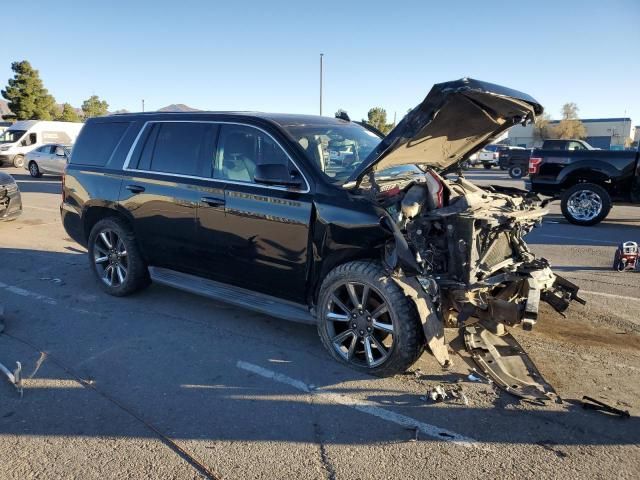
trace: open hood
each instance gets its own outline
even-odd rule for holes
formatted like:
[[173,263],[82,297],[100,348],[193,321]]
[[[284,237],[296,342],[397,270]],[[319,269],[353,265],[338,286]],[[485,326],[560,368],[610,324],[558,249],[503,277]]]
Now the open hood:
[[424,101],[409,112],[358,167],[348,181],[360,181],[365,174],[404,164],[421,164],[436,168],[441,171],[449,169],[485,145],[514,124],[533,120],[544,111],[542,106],[529,95],[505,87],[468,78],[434,85]]

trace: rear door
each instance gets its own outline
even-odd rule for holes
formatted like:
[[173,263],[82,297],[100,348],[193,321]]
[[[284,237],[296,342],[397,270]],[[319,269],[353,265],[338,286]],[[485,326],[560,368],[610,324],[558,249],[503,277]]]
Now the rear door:
[[130,157],[125,165],[128,174],[121,187],[120,202],[134,217],[135,232],[149,261],[153,265],[189,272],[196,271],[199,263],[196,246],[197,226],[197,211],[201,196],[201,188],[210,180],[215,128],[211,123],[176,121],[147,122]]
[[281,163],[304,178],[303,174],[280,144],[268,133],[254,126],[235,124],[221,124],[214,169],[214,178],[224,183],[224,222],[219,222],[220,206],[202,207],[199,212],[199,220],[203,242],[217,245],[225,249],[224,268],[228,282],[264,293],[299,302],[304,302],[306,279],[310,219],[312,207],[312,195],[306,179],[302,189],[296,190],[283,187],[256,184],[253,177],[256,165]]

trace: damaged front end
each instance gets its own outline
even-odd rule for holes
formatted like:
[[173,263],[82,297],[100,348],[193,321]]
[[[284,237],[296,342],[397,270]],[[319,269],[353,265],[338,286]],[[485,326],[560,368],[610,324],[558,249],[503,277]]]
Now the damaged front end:
[[494,187],[481,188],[461,177],[448,181],[433,171],[426,170],[425,181],[415,182],[401,189],[396,187],[378,192],[376,202],[387,212],[382,221],[383,226],[394,235],[385,247],[385,262],[394,280],[415,303],[422,320],[427,342],[437,360],[445,367],[450,361],[444,339],[444,326],[459,326],[464,332],[466,346],[482,370],[500,386],[526,398],[548,398],[552,393],[520,346],[505,330],[505,326],[521,325],[527,331],[536,324],[540,300],[545,301],[561,313],[575,300],[584,303],[577,295],[579,287],[553,273],[547,261],[534,255],[523,240],[524,236],[541,223],[548,209],[536,195],[524,191]]
[[382,211],[381,225],[392,235],[384,251],[384,259],[391,277],[416,304],[431,351],[444,367],[450,362],[444,340],[444,326],[458,326],[463,331],[467,348],[480,368],[500,386],[526,398],[550,398],[552,392],[514,338],[506,332],[505,327],[519,325],[530,330],[536,324],[540,300],[545,301],[562,314],[573,300],[585,303],[577,296],[578,287],[552,272],[546,259],[535,257],[522,238],[540,223],[547,212],[546,203],[532,193],[516,189],[493,186],[481,188],[466,180],[461,174],[451,180],[445,176],[459,169],[460,164],[513,125],[530,123],[543,111],[542,106],[527,94],[497,85],[466,78],[435,85],[424,100],[406,115],[355,170],[345,186],[367,194]]

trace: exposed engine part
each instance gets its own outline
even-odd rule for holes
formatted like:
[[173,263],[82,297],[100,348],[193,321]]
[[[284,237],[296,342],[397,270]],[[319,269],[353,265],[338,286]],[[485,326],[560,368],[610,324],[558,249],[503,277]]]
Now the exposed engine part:
[[418,215],[426,202],[428,193],[428,189],[426,185],[419,184],[415,184],[409,188],[401,202],[401,211],[404,216],[409,219],[412,219]]

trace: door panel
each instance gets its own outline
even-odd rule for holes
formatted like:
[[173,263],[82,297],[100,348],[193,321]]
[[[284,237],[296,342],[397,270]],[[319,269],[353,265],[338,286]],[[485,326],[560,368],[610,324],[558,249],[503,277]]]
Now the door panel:
[[143,251],[151,264],[189,272],[197,262],[193,250],[193,242],[197,233],[196,219],[199,196],[198,190],[191,185],[189,180],[177,178],[168,178],[163,175],[140,172],[123,180],[120,196],[120,205],[130,212],[134,219],[135,233]]
[[214,171],[214,177],[225,183],[225,222],[220,222],[219,239],[229,253],[225,258],[228,281],[264,293],[299,302],[305,302],[305,295],[309,229],[311,213],[311,194],[293,190],[256,184],[253,177],[256,165],[271,164],[287,165],[291,172],[299,173],[289,156],[269,134],[259,129],[246,125],[227,125],[221,127],[217,147]]
[[197,212],[203,194],[200,189],[210,181],[203,178],[212,168],[214,130],[210,124],[201,122],[170,122],[151,122],[144,132],[142,140],[135,150],[130,167],[132,175],[123,181],[119,201],[134,217],[135,230],[143,249],[151,264],[186,272],[193,272],[199,269],[200,263],[197,241]]
[[266,188],[255,185],[241,185],[229,184],[225,193],[226,205],[226,221],[224,226],[229,252],[229,258],[233,264],[234,271],[239,273],[236,283],[250,285],[250,289],[298,302],[304,302],[306,278],[311,201],[310,194],[298,193]]

